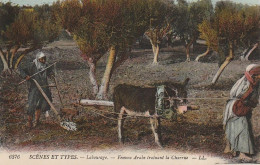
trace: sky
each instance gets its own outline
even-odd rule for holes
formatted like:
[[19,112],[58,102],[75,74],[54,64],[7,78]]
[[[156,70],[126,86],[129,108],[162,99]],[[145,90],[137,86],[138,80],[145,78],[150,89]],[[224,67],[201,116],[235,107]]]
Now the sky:
[[[57,1],[55,0],[0,0],[2,2],[7,2],[9,1],[19,5],[29,5],[33,6],[37,4],[39,5],[46,4],[52,4],[53,1]],[[231,0],[234,2],[246,4],[253,5],[258,4],[256,5],[260,5],[260,0]],[[218,1],[220,0],[212,0],[213,5],[214,4]],[[193,1],[197,1],[195,0],[187,0],[191,2]]]

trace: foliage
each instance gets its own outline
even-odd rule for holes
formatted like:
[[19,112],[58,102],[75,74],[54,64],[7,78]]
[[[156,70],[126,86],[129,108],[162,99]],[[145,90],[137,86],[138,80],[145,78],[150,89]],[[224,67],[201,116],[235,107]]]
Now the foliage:
[[109,47],[113,45],[118,47],[120,49],[124,49],[127,47],[131,46],[134,41],[136,40],[136,38],[144,34],[144,33],[147,28],[148,23],[144,21],[145,15],[144,8],[147,4],[148,3],[144,0],[109,0],[104,4],[102,6],[102,12],[100,12],[100,17],[102,22],[105,26],[105,30],[107,35],[107,39],[109,43]]
[[[234,46],[242,46],[251,41],[256,40],[255,35],[253,35],[259,28],[260,17],[259,16],[259,6],[245,6],[231,2],[224,2],[220,1],[222,2],[216,3],[215,14],[213,18],[210,22],[205,21],[201,24],[199,26],[202,33],[201,37],[206,40],[208,44],[215,50],[219,52],[220,59],[219,64],[220,66],[224,62],[227,56],[229,56],[229,50],[234,49]],[[231,49],[230,44],[233,44],[232,48]]]
[[243,35],[244,35],[241,40],[241,45],[247,47],[251,45],[249,44],[253,44],[257,42],[259,38],[260,32],[260,26],[259,28],[260,22],[260,6],[245,6],[243,10],[243,14],[245,18],[244,22]]
[[173,1],[161,0],[148,0],[148,7],[146,16],[146,20],[150,22],[149,23],[150,28],[155,29],[159,29],[163,28],[172,21],[174,15],[173,12]]
[[[95,72],[95,66],[97,61],[109,50],[115,50],[116,58],[110,58],[114,60],[107,63],[109,64],[111,71],[105,72],[104,77],[108,77],[109,79],[113,71],[117,67],[128,57],[127,49],[131,47],[131,46],[139,36],[143,35],[148,26],[147,21],[145,21],[145,13],[147,4],[147,0],[75,0],[65,0],[54,3],[55,13],[54,11],[55,18],[62,26],[65,29],[71,34],[78,45],[82,53],[82,57],[87,60],[89,65],[93,66],[93,72]],[[90,75],[95,75],[95,73],[91,73]],[[74,12],[76,8],[78,12]],[[91,78],[95,80],[95,76]],[[92,85],[97,87],[97,84]],[[106,73],[110,75],[105,76]]]
[[37,12],[33,10],[21,9],[18,14],[15,18],[14,20],[3,33],[9,44],[16,44],[20,45],[27,46],[31,44],[43,44],[44,41],[48,42],[54,40],[57,35],[58,35],[59,29],[56,23],[52,22],[50,18],[45,18]]
[[228,1],[221,1],[216,4],[215,11],[214,15],[210,21],[204,21],[199,25],[199,29],[201,33],[201,38],[205,39],[208,46],[217,51],[219,56],[219,68],[217,72],[212,81],[212,84],[215,84],[221,74],[227,65],[233,60],[235,47],[243,46],[248,44],[249,46],[251,41],[257,41],[257,37],[254,37],[259,28],[260,23],[259,10],[259,6],[250,7],[246,5],[238,4]]
[[[39,5],[35,11],[34,8],[27,8],[23,7],[18,9],[17,6],[10,6],[6,5],[3,5],[0,7],[7,6],[6,12],[2,12],[0,17],[4,17],[10,14],[8,11],[17,11],[16,15],[11,14],[11,16],[14,16],[12,21],[5,21],[1,28],[1,40],[4,42],[0,46],[2,56],[1,55],[2,60],[5,60],[8,64],[9,69],[13,69],[18,66],[23,57],[28,53],[36,49],[40,48],[47,43],[52,41],[58,36],[60,28],[51,18],[50,13],[45,12],[38,12],[37,10],[44,10]],[[22,47],[26,47],[27,49],[18,55],[18,49]],[[1,8],[1,11],[5,11],[5,8]],[[12,61],[16,58],[16,62]],[[12,10],[9,8],[14,8]],[[11,56],[8,54],[12,54]]]
[[182,39],[187,41],[194,37],[194,38],[198,38],[199,34],[198,28],[198,24],[202,23],[204,19],[205,20],[210,20],[211,17],[213,13],[213,7],[211,1],[212,0],[203,0],[195,2],[189,3],[188,3],[184,0],[178,0],[176,18],[173,22],[174,32]]
[[82,5],[80,1],[78,0],[65,0],[61,1],[57,1],[53,3],[53,14],[56,21],[57,22],[65,29],[71,32],[72,32],[78,27],[79,19],[81,18],[82,14]]
[[213,50],[216,51],[218,51],[218,37],[217,32],[212,26],[210,22],[211,21],[205,20],[200,24],[198,25],[198,29],[200,33],[200,38],[205,40],[207,45]]
[[[55,13],[57,20],[61,23],[63,27],[73,34],[74,39],[76,40],[83,54],[87,54],[87,56],[92,57],[101,53],[104,54],[112,44],[121,49],[125,49],[125,47],[129,47],[134,41],[136,37],[140,36],[144,32],[146,24],[142,12],[145,8],[144,4],[147,3],[143,0],[142,1],[134,0],[106,0],[102,1],[82,0],[83,1],[75,0],[64,0],[64,1],[54,3],[55,7],[60,6]],[[75,7],[78,10],[75,13]]]
[[178,0],[178,2],[176,6],[176,17],[174,21],[172,22],[173,26],[174,33],[182,39],[184,39],[186,34],[188,30],[188,17],[189,19],[188,10],[188,3],[184,0]]
[[20,9],[18,6],[12,6],[10,2],[6,3],[4,3],[0,2],[0,23],[1,21],[0,28],[0,43],[2,40],[2,43],[5,39],[4,33],[10,25],[14,20],[16,16],[17,16]]

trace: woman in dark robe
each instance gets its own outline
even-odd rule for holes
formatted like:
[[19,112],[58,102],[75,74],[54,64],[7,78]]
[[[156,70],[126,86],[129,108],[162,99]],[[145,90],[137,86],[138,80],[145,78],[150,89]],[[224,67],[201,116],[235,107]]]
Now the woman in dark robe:
[[36,127],[39,123],[40,116],[42,112],[45,112],[51,108],[40,92],[37,87],[35,83],[32,81],[30,76],[38,72],[40,72],[40,73],[32,77],[32,78],[36,80],[42,88],[45,93],[52,102],[52,100],[51,93],[49,89],[48,84],[47,77],[52,77],[50,76],[54,75],[51,68],[45,69],[45,68],[49,66],[46,64],[46,57],[44,53],[40,52],[36,55],[36,57],[31,64],[30,62],[28,67],[21,69],[22,68],[19,69],[21,77],[27,80],[28,80],[29,93],[28,96],[28,107],[27,111],[28,119],[28,123],[27,125],[30,129],[32,126],[33,117],[35,114],[35,125]]

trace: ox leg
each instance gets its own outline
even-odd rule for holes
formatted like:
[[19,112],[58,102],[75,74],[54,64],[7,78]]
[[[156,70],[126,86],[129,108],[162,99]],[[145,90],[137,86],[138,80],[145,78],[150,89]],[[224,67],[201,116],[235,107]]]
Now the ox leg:
[[151,119],[150,117],[150,121],[151,127],[155,138],[155,142],[161,149],[162,147],[160,140],[160,119],[156,117],[152,117]]
[[125,118],[123,117],[127,116],[125,114],[125,109],[126,108],[122,107],[119,114],[118,123],[118,133],[119,143],[123,144],[121,143],[123,143],[122,136],[123,129],[123,125]]

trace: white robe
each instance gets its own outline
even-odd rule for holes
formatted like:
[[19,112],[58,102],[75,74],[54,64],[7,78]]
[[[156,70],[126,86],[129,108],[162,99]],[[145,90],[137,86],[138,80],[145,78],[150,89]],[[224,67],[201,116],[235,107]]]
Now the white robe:
[[[244,76],[242,78],[238,80],[232,88],[230,94],[230,98],[226,104],[226,108],[224,113],[223,124],[225,127],[225,131],[226,137],[229,142],[231,147],[231,151],[237,151],[250,154],[254,154],[254,147],[251,124],[251,120],[250,122],[251,117],[250,115],[246,116],[243,116],[239,117],[234,114],[232,109],[234,104],[236,100],[243,96],[244,93],[248,90],[250,83]],[[258,91],[254,89],[255,94],[254,97],[258,97],[255,99],[258,99],[259,95]]]
[[227,122],[230,118],[237,116],[234,114],[232,109],[234,104],[236,100],[243,96],[243,95],[248,89],[250,84],[248,80],[244,76],[238,80],[232,88],[230,92],[230,98],[227,103],[226,108],[224,112],[223,125],[225,126]]

